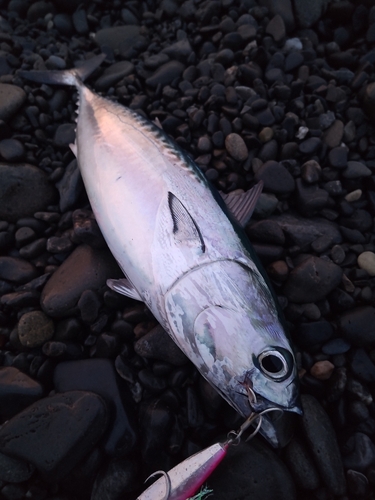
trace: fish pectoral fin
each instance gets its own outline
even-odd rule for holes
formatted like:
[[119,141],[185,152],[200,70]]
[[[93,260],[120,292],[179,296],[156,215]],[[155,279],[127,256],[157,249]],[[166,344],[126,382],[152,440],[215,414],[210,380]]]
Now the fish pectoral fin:
[[172,193],[168,191],[168,202],[173,224],[173,233],[176,239],[180,242],[191,246],[195,246],[200,249],[204,254],[205,250],[205,244],[198,226],[190,214],[179,199]]
[[108,287],[115,291],[128,297],[135,300],[142,301],[143,303],[143,300],[137,291],[134,287],[130,282],[130,281],[125,278],[121,279],[108,279],[106,283]]
[[239,194],[235,192],[227,194],[220,192],[221,195],[228,208],[233,215],[241,226],[245,227],[249,221],[252,215],[254,210],[263,188],[263,182],[259,181],[254,187],[247,191]]

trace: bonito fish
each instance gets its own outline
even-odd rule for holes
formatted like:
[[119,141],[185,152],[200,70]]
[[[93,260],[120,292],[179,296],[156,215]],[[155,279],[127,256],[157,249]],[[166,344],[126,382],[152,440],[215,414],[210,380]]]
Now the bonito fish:
[[102,62],[103,56],[90,59],[82,68],[62,71],[32,71],[19,73],[23,77],[40,82],[75,86],[78,91],[78,113],[75,144],[70,147],[76,156],[93,211],[105,240],[127,278],[108,281],[109,286],[120,293],[144,302],[167,332],[203,375],[243,417],[273,407],[300,413],[295,359],[285,331],[277,303],[242,227],[247,222],[261,191],[261,184],[241,196],[226,195],[227,207],[222,198],[209,184],[195,163],[158,127],[133,111],[94,93],[83,84],[84,79]]

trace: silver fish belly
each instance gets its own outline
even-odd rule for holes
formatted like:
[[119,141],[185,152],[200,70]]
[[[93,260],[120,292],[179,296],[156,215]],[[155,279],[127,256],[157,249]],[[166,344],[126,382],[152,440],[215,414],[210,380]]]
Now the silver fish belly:
[[[272,406],[299,413],[297,375],[294,357],[274,298],[257,264],[246,236],[192,160],[184,153],[156,126],[130,110],[92,92],[82,83],[77,69],[49,79],[49,83],[63,83],[76,85],[79,95],[79,112],[77,121],[76,142],[72,149],[77,158],[89,199],[97,221],[110,249],[126,276],[124,280],[108,282],[112,288],[133,298],[144,301],[168,333],[204,376],[242,416],[247,417],[252,410],[260,411]],[[256,397],[251,406],[248,395],[250,389]]]

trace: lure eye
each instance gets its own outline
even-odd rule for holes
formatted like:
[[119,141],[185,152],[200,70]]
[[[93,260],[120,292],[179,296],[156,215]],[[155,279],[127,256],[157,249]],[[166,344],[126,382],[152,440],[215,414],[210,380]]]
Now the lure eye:
[[258,357],[258,361],[260,370],[268,377],[277,381],[281,381],[286,379],[290,373],[292,367],[292,363],[288,363],[285,356],[280,351],[276,350],[268,350],[261,353]]

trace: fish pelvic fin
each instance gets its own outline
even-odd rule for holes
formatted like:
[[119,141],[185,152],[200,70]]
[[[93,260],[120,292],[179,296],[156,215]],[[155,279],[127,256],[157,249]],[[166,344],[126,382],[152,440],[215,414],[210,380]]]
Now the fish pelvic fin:
[[105,54],[101,54],[86,61],[79,67],[65,70],[45,70],[39,71],[35,70],[27,71],[19,71],[18,75],[26,79],[36,82],[48,84],[67,85],[79,87],[86,78],[94,72],[97,67],[99,67],[105,58]]
[[130,282],[127,278],[120,279],[107,279],[107,286],[116,292],[126,296],[134,300],[143,301],[142,297],[140,296],[138,292]]

